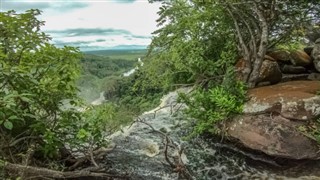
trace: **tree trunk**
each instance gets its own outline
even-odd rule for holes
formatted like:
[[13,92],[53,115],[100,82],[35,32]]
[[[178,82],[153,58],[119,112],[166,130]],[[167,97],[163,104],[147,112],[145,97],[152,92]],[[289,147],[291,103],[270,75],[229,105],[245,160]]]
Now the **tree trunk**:
[[257,3],[254,3],[253,9],[256,14],[258,15],[261,25],[261,31],[260,44],[258,48],[257,56],[253,63],[253,67],[248,82],[248,87],[251,88],[255,87],[258,79],[262,63],[264,59],[265,53],[266,55],[266,50],[268,42],[268,25],[266,19],[263,14],[261,10],[258,7]]

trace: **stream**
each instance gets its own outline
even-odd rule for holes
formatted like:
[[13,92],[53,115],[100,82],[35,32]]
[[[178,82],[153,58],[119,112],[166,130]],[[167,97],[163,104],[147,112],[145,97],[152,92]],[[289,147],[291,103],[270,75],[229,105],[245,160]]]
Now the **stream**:
[[[168,180],[181,179],[166,162],[165,153],[165,143],[163,134],[167,135],[176,147],[183,147],[184,151],[181,155],[181,159],[194,180],[210,180],[221,179],[225,180],[238,179],[276,180],[283,179],[306,179],[316,180],[320,179],[320,162],[284,162],[283,164],[290,164],[290,166],[283,166],[272,159],[260,154],[249,153],[238,148],[232,144],[221,140],[221,138],[203,137],[194,137],[188,140],[185,139],[192,129],[189,122],[193,120],[184,116],[181,109],[186,108],[184,104],[177,103],[178,92],[172,92],[162,98],[162,102],[158,107],[139,116],[134,123],[111,135],[110,140],[115,148],[108,154],[104,163],[108,166],[109,173],[124,174],[129,174],[131,180]],[[168,157],[174,159],[178,153],[177,149],[168,147]],[[179,90],[186,93],[189,89],[181,89]],[[93,102],[103,102],[99,100]]]

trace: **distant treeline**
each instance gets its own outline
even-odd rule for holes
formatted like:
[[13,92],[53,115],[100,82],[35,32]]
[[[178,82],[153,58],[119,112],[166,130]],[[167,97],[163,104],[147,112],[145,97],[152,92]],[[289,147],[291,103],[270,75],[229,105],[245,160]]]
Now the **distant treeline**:
[[83,58],[82,57],[81,62],[83,73],[81,74],[86,75],[90,74],[98,77],[99,78],[103,78],[109,76],[116,75],[120,75],[127,70],[132,68],[134,67],[137,60],[120,59],[116,59],[105,56],[101,56],[88,54],[85,54]]

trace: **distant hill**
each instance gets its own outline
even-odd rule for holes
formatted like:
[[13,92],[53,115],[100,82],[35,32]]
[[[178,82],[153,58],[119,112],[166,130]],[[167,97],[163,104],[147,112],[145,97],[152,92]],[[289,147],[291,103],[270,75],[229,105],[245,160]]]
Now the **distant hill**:
[[111,50],[104,50],[88,51],[84,51],[84,54],[96,55],[103,56],[107,56],[113,59],[123,59],[132,60],[136,60],[139,58],[143,58],[147,52],[147,50],[145,49],[113,49]]
[[127,54],[131,54],[144,53],[148,51],[145,49],[108,49],[106,50],[102,50],[86,51],[82,51],[86,54],[103,55],[109,55],[125,53]]

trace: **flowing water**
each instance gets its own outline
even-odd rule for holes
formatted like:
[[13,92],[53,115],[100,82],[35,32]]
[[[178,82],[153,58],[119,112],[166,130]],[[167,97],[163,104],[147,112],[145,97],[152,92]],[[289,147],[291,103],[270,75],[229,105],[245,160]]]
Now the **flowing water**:
[[[105,164],[109,166],[109,173],[126,174],[133,180],[162,180],[181,179],[168,164],[165,157],[165,139],[163,134],[167,135],[177,147],[184,148],[181,158],[191,175],[192,179],[201,180],[217,180],[221,179],[225,180],[250,179],[264,180],[297,179],[320,179],[320,162],[282,162],[276,159],[272,159],[262,154],[252,153],[240,149],[233,144],[221,140],[221,138],[204,137],[195,137],[188,140],[183,139],[190,133],[191,128],[189,121],[183,114],[181,109],[185,108],[185,105],[177,103],[177,92],[171,92],[163,98],[160,106],[153,110],[146,112],[139,117],[136,122],[124,128],[120,131],[112,135],[110,139],[115,147],[113,151],[108,154],[106,159]],[[177,157],[178,150],[169,147],[168,154],[168,158]],[[179,91],[187,92],[190,89],[183,89]]]

